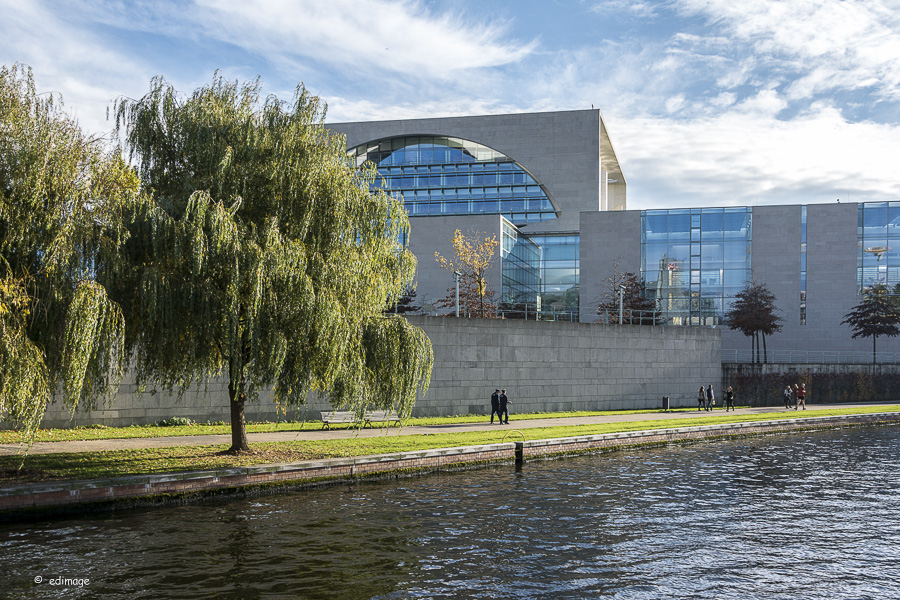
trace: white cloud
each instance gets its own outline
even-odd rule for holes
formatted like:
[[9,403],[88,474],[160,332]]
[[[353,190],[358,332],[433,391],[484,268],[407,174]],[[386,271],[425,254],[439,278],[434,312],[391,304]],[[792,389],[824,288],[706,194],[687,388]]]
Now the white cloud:
[[602,0],[593,4],[590,8],[591,12],[606,14],[612,12],[624,12],[640,18],[650,18],[656,16],[658,5],[653,2],[646,2],[638,0]]
[[679,95],[671,97],[665,102],[666,110],[670,113],[675,113],[679,111],[685,104],[685,97],[680,94]]
[[111,131],[114,126],[106,117],[106,110],[115,99],[126,93],[141,89],[147,85],[151,75],[140,63],[98,42],[88,29],[80,24],[67,21],[59,16],[58,12],[39,2],[20,2],[0,0],[0,11],[4,15],[0,22],[0,62],[7,64],[18,62],[32,67],[38,91],[60,94],[67,112],[78,120],[84,130],[93,134]]
[[298,63],[311,58],[321,63],[354,68],[363,73],[396,72],[419,78],[448,79],[465,70],[500,66],[521,60],[529,55],[537,45],[534,41],[524,43],[503,40],[508,30],[504,23],[469,23],[449,12],[433,15],[423,3],[410,0],[314,0],[297,3],[286,0],[251,0],[240,2],[225,0],[199,0],[200,11],[204,13],[204,26],[207,34],[271,59]]
[[832,202],[835,198],[856,201],[896,198],[900,193],[900,182],[896,175],[895,157],[900,155],[900,126],[886,126],[869,122],[850,123],[830,106],[818,104],[811,111],[790,121],[782,121],[750,110],[682,121],[653,118],[624,119],[617,122],[612,132],[629,186],[629,208]]
[[900,100],[900,5],[896,0],[793,0],[786,2],[779,0],[679,0],[678,5],[685,14],[705,16],[714,27],[722,29],[734,43],[749,44],[759,60],[791,69],[798,77],[790,88],[792,99],[807,99],[835,90],[855,90],[861,85],[874,88],[883,97],[895,101]]

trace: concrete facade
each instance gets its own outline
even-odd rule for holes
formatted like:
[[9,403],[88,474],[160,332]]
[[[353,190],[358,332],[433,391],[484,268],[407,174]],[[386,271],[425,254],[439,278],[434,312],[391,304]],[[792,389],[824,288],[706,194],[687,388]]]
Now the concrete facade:
[[617,267],[620,272],[640,273],[641,265],[641,211],[617,211],[608,213],[586,212],[581,214],[581,226],[583,230],[580,240],[579,255],[581,274],[579,300],[580,322],[589,323],[598,321],[597,308],[603,297],[609,290],[607,279]]
[[[808,351],[861,352],[871,351],[871,338],[852,340],[852,330],[841,322],[846,314],[862,300],[858,293],[858,204],[852,203],[807,205],[806,324],[801,323],[800,309],[801,287],[801,205],[759,206],[752,209],[751,273],[753,281],[765,284],[774,295],[783,330],[766,338],[768,351]],[[596,297],[602,290],[616,257],[621,257],[620,270],[639,273],[641,257],[641,211],[624,211],[612,213],[583,213],[581,220],[581,319],[595,319]],[[740,332],[721,327],[722,348],[750,351],[751,341]],[[878,352],[900,352],[900,338],[880,338],[878,342]]]
[[[449,288],[455,288],[455,278],[452,271],[439,268],[435,255],[435,251],[448,260],[455,262],[456,258],[452,245],[452,237],[458,228],[466,237],[482,239],[493,236],[500,242],[502,217],[498,215],[466,216],[463,220],[458,217],[427,217],[428,227],[418,227],[415,223],[410,229],[408,247],[418,260],[415,305],[422,307],[426,314],[446,314],[454,312],[454,308],[432,308],[435,301],[445,298]],[[494,259],[486,274],[488,289],[494,292],[494,302],[499,301],[501,292],[501,253],[499,244],[495,249]]]
[[[434,345],[435,361],[430,390],[416,402],[414,416],[431,416],[490,413],[489,397],[495,388],[507,388],[512,412],[634,409],[660,407],[662,396],[669,396],[673,406],[692,406],[698,385],[712,383],[717,390],[721,377],[721,333],[716,329],[593,325],[577,323],[414,317],[409,321],[425,330]],[[229,420],[227,389],[224,382],[213,382],[205,390],[189,390],[180,401],[166,393],[138,395],[132,384],[125,382],[113,406],[91,412],[78,411],[73,419],[59,403],[49,405],[42,427],[102,424],[113,426],[152,423],[177,415],[200,421],[225,421]],[[269,395],[264,394],[259,404],[248,404],[245,417],[251,421],[293,418],[318,419],[320,410],[331,410],[329,405],[314,397],[296,412],[278,415]]]
[[[800,260],[801,228],[801,205],[753,207],[752,253],[751,260],[753,281],[765,284],[774,295],[782,322],[782,330],[767,338],[767,349],[772,350],[810,351],[817,350],[864,352],[871,349],[871,339],[851,339],[852,330],[841,322],[846,314],[862,300],[857,293],[858,217],[858,204],[851,203],[807,205],[807,298],[806,323],[802,325],[800,317],[801,264]],[[750,340],[739,332],[723,328],[723,348],[750,349]],[[900,340],[881,338],[878,350],[900,352]]]
[[[578,231],[581,211],[622,210],[626,207],[626,183],[599,110],[572,111],[343,123],[329,123],[326,127],[346,136],[348,148],[368,142],[390,137],[422,135],[453,136],[480,143],[501,152],[521,165],[541,183],[560,212],[558,219],[521,226],[526,233],[553,233]],[[428,221],[433,217],[417,217],[412,227],[428,227],[423,221]],[[467,219],[472,217],[460,216],[456,219]]]

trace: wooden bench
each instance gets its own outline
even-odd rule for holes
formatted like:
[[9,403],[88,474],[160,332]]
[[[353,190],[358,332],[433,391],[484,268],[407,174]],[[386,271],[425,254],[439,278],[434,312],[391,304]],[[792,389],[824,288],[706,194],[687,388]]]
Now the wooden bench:
[[[354,424],[358,423],[355,413],[350,411],[333,411],[329,412],[321,411],[321,419],[323,423],[323,429],[329,429],[331,424],[349,423]],[[363,414],[363,427],[367,426],[373,427],[372,422],[385,422],[389,424],[396,422],[399,427],[401,420],[395,411],[368,411]]]

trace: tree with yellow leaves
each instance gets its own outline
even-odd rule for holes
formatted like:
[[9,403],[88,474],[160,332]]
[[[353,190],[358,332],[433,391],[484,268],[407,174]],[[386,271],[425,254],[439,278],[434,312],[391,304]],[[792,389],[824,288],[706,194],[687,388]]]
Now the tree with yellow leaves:
[[[452,239],[452,245],[457,259],[450,261],[435,251],[435,257],[441,268],[453,273],[459,272],[459,296],[460,308],[465,316],[478,316],[485,318],[496,316],[496,306],[493,301],[494,293],[489,287],[485,275],[492,265],[495,249],[500,244],[495,235],[488,237],[483,234],[464,235],[457,228]],[[438,306],[456,307],[456,289],[455,284],[448,288],[448,295],[434,304]]]

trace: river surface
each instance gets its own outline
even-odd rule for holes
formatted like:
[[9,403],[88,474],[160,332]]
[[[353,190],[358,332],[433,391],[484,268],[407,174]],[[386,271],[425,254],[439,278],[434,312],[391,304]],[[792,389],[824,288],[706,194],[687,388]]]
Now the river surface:
[[704,443],[528,463],[521,470],[508,466],[375,483],[365,483],[255,498],[24,524],[0,524],[0,597],[21,598],[548,598],[887,599],[900,597],[900,427],[869,427]]

